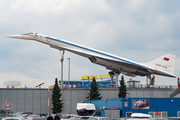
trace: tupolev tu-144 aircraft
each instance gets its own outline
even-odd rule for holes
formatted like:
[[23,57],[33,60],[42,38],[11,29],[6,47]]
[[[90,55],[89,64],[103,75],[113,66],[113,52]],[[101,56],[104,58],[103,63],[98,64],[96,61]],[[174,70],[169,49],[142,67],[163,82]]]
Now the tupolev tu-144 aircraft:
[[141,63],[135,62],[131,60],[126,59],[119,56],[118,56],[104,52],[88,47],[71,42],[70,42],[66,40],[60,39],[50,36],[42,34],[35,33],[29,32],[31,33],[16,35],[11,35],[6,37],[13,38],[30,40],[34,40],[45,44],[50,45],[50,47],[63,51],[68,51],[73,53],[87,58],[93,63],[103,66],[112,71],[109,72],[110,76],[115,73],[119,74],[121,73],[128,76],[134,77],[138,75],[141,76],[146,76],[150,78],[151,74],[155,74],[168,77],[175,77],[174,72],[175,59],[175,55],[169,54],[164,55],[154,60],[147,63]]

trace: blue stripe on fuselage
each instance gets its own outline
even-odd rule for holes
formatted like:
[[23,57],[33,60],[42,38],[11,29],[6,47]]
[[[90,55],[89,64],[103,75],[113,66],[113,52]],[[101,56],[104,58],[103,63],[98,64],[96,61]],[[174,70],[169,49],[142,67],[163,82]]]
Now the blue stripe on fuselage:
[[71,43],[65,42],[59,39],[55,39],[50,37],[46,37],[44,38],[48,39],[58,42],[70,45],[76,47],[89,51],[93,52],[106,56],[119,60],[120,60],[127,63],[134,65],[136,65],[142,67],[149,68],[145,66],[144,66],[134,63],[130,62],[126,60],[124,60],[120,58],[115,57],[104,53],[98,52],[100,51],[95,51],[88,48],[87,48],[77,45]]
[[[116,59],[130,64],[135,65],[149,69],[151,68],[142,65],[138,65],[140,64],[129,62],[131,61],[124,60],[121,58],[114,57],[114,56],[99,52],[100,51],[95,51],[88,48],[87,48],[77,45],[63,41],[62,40],[49,37],[44,37],[47,39],[48,39],[58,42],[70,45],[76,47],[86,50],[91,52],[95,52],[95,53],[110,57]],[[165,73],[166,72],[158,71],[165,74],[166,74],[170,76],[174,76],[173,75]]]

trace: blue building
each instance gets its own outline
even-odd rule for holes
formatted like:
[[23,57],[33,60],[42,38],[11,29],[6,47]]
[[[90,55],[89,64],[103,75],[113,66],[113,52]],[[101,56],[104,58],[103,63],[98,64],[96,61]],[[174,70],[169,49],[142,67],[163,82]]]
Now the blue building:
[[[121,117],[124,118],[131,117],[129,116],[133,113],[143,113],[152,115],[152,117],[160,118],[169,117],[180,117],[180,98],[112,98],[114,99],[109,99],[95,100],[91,101],[96,107],[96,109],[97,111],[95,115],[98,115],[104,117],[109,117],[110,119],[115,118]],[[88,101],[85,101],[85,103],[88,103]]]

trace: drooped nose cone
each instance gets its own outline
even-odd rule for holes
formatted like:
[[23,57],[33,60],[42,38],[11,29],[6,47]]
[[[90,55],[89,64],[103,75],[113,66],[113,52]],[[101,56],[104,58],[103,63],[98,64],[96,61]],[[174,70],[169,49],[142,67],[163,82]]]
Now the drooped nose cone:
[[23,39],[31,40],[35,40],[35,35],[31,34],[27,33],[29,34],[23,34],[17,35],[13,35],[5,36],[9,38]]

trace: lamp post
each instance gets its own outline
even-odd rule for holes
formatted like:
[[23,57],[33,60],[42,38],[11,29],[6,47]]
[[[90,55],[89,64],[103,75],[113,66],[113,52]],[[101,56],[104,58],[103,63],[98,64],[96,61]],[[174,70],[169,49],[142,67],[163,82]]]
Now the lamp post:
[[49,97],[50,91],[48,86],[48,88],[48,116],[49,114]]
[[68,75],[68,88],[69,90],[69,86],[70,76],[70,58],[66,58],[69,60],[69,64]]
[[69,87],[70,75],[70,58],[66,58],[69,60],[69,64],[68,75],[68,103],[67,101],[68,109],[68,114],[69,112],[69,94],[70,96],[69,91]]
[[88,75],[89,87],[89,104],[90,102],[90,80]]

